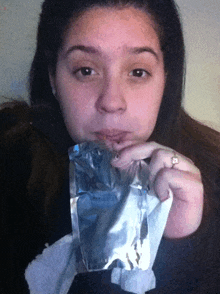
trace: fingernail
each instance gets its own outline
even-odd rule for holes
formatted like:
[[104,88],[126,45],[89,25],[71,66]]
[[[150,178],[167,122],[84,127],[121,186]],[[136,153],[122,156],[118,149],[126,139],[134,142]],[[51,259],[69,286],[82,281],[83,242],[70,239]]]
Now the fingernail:
[[111,160],[115,162],[116,161],[119,159],[119,154],[120,153],[116,152],[113,159]]
[[166,195],[167,193],[166,197],[163,197],[165,198],[161,201],[163,202],[169,199],[170,197],[169,191],[167,191],[167,192]]

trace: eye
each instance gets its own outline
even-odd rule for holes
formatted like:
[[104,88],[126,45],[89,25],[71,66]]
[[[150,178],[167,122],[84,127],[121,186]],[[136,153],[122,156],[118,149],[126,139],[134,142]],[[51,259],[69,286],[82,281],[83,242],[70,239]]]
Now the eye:
[[96,74],[95,70],[91,69],[93,68],[87,67],[83,67],[76,69],[73,73],[79,78],[81,78],[94,75]]
[[135,69],[130,72],[129,75],[132,76],[140,78],[144,78],[145,77],[150,76],[150,73],[145,70],[140,68],[141,69],[137,68],[139,69]]

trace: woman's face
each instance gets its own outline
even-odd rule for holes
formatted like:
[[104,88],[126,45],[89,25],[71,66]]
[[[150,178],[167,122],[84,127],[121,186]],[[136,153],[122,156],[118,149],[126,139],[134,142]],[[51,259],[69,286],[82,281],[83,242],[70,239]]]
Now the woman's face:
[[154,129],[163,94],[165,83],[165,78],[163,57],[154,23],[148,15],[140,10],[131,7],[122,9],[110,8],[93,8],[85,13],[73,24],[69,28],[65,36],[63,47],[59,52],[55,76],[50,75],[51,86],[56,89],[56,96],[60,104],[64,118],[69,134],[76,143],[98,140],[107,140],[111,142],[134,141],[147,141]]

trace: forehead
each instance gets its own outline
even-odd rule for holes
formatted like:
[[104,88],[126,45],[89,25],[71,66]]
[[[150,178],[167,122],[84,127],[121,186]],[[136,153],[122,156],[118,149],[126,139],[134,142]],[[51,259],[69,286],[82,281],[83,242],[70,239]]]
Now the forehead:
[[122,53],[126,53],[126,48],[149,46],[153,48],[154,51],[159,51],[160,47],[158,35],[156,29],[156,25],[150,15],[139,9],[133,7],[121,8],[107,8],[95,7],[85,12],[75,21],[71,22],[65,35],[63,46],[64,51],[66,51],[72,46],[76,45],[93,46],[97,48],[101,48],[101,51],[108,53],[119,51]]

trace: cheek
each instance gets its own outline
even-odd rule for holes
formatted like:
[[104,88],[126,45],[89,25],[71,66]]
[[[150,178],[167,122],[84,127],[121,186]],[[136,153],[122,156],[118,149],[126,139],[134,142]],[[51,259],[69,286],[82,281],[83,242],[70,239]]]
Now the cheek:
[[83,141],[83,133],[85,121],[85,116],[83,116],[83,113],[78,111],[77,110],[75,107],[71,106],[71,107],[64,108],[62,109],[62,113],[63,115],[65,124],[68,132],[71,137],[76,143],[81,143],[79,142]]
[[86,93],[89,91],[84,91],[78,87],[66,84],[60,84],[57,88],[57,94],[58,100],[67,129],[72,139],[77,143],[84,141],[85,139],[84,133],[86,128],[85,126],[90,119],[93,114],[94,110],[93,103],[91,97],[91,93]]
[[83,125],[85,121],[86,117],[85,112],[88,116],[88,112],[85,108],[83,104],[78,101],[69,100],[69,103],[67,100],[63,101],[63,99],[61,103],[60,101],[60,105],[64,119],[66,125],[69,133],[73,138],[74,133],[79,132]]
[[141,91],[137,91],[133,97],[137,97],[131,101],[130,106],[131,111],[132,110],[133,114],[137,115],[139,118],[145,121],[152,120],[150,119],[155,120],[157,117],[161,103],[163,94],[163,90],[159,91],[155,91],[154,88],[150,89],[148,87],[147,91],[145,90]]
[[136,109],[134,108],[132,108],[136,110],[136,115],[140,125],[140,129],[141,133],[146,135],[148,136],[152,133],[156,123],[160,105],[160,103],[151,103],[151,101],[147,101],[140,104],[139,104],[138,108],[136,105]]
[[78,117],[80,119],[83,114],[85,113],[85,109],[89,106],[89,102],[88,97],[89,97],[89,93],[87,93],[83,90],[77,85],[71,81],[67,79],[63,78],[57,85],[57,89],[58,101],[63,112],[65,116],[66,117],[70,118],[74,116]]
[[154,129],[157,119],[162,99],[163,95],[164,87],[164,80],[160,79],[157,83],[153,82],[150,86],[149,84],[144,88],[138,90],[131,96],[136,97],[135,99],[131,99],[130,108],[132,115],[136,117],[139,122],[140,128],[140,133],[146,140],[150,136]]

